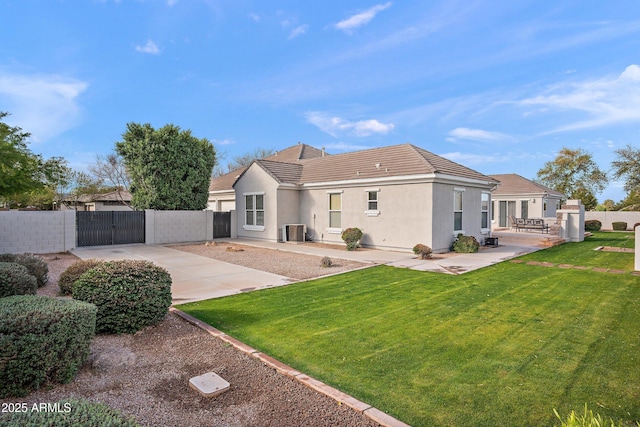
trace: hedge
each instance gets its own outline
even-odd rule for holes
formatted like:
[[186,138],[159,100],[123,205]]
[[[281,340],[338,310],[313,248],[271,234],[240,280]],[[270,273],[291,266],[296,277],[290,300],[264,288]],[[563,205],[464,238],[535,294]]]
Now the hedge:
[[12,262],[17,263],[26,267],[30,274],[34,276],[37,280],[37,286],[42,287],[48,283],[48,264],[41,258],[32,254],[14,254],[6,253],[4,254],[0,254],[0,262]]
[[126,416],[104,404],[82,399],[65,399],[65,400],[53,403],[46,403],[47,408],[41,407],[40,404],[14,403],[13,409],[20,410],[8,413],[0,418],[0,427],[18,426],[25,427],[40,427],[44,426],[67,427],[75,427],[79,426],[88,427],[139,427],[134,418]]
[[585,223],[585,231],[600,231],[602,224],[599,220],[586,220]]
[[135,333],[143,328],[157,323],[165,317],[172,302],[171,289],[171,277],[166,270],[147,261],[118,261],[106,262],[90,270],[81,276],[74,284],[72,290],[72,298],[96,304],[98,310],[97,315],[96,328],[97,332],[114,333]]
[[95,333],[96,309],[94,305],[78,301],[56,299],[44,296],[28,295],[17,295],[0,299],[0,398],[11,396],[23,396],[49,382],[66,383],[72,380],[89,354],[89,346]]
[[462,234],[458,234],[457,239],[453,243],[451,249],[452,250],[458,253],[473,253],[478,252],[480,246],[478,241],[476,240],[474,236],[466,236]]
[[0,298],[16,295],[24,295],[28,294],[35,295],[37,290],[37,281],[35,277],[28,272],[27,268],[19,264],[11,262],[0,262]]
[[614,231],[626,231],[627,229],[627,223],[625,222],[621,222],[621,221],[619,222],[612,222],[612,227]]
[[58,287],[59,285],[61,295],[71,295],[73,284],[86,272],[102,264],[104,261],[93,259],[86,260],[81,260],[74,263],[61,273],[58,280]]

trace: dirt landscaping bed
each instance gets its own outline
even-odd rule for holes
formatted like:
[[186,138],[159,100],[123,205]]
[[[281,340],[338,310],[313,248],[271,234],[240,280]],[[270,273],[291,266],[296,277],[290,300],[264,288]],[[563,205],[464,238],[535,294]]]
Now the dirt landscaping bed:
[[[71,383],[40,390],[23,398],[0,399],[0,403],[26,402],[30,408],[33,403],[52,403],[70,397],[80,397],[104,403],[136,418],[137,422],[145,426],[376,426],[377,424],[346,406],[326,397],[283,375],[254,358],[249,357],[173,314],[169,314],[162,323],[131,335],[99,335],[94,338],[89,358],[75,379]],[[231,389],[213,399],[203,397],[189,387],[188,379],[211,371],[216,372],[231,384]],[[78,259],[73,254],[43,254],[49,266],[49,283],[37,292],[41,295],[57,296],[59,290],[57,281],[61,272]]]
[[364,267],[370,264],[336,258],[332,258],[332,267],[323,267],[321,263],[322,257],[272,249],[263,248],[226,242],[214,242],[207,244],[192,244],[167,246],[171,248],[218,260],[288,277],[293,279],[302,280],[339,273]]

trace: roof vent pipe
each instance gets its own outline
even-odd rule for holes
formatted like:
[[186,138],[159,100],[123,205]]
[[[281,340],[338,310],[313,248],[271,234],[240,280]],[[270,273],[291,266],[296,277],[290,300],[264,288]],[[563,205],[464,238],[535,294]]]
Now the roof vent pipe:
[[322,150],[322,157],[325,157],[325,148],[323,145]]

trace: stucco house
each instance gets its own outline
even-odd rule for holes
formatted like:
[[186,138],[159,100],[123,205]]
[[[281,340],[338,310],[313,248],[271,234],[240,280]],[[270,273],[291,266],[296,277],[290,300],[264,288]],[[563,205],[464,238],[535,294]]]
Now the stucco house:
[[133,210],[130,205],[132,197],[130,193],[124,189],[120,191],[113,191],[105,193],[89,194],[81,195],[77,197],[69,196],[64,199],[64,209],[69,209],[81,211],[129,211]]
[[315,241],[342,244],[341,233],[346,228],[359,227],[364,234],[361,242],[363,246],[409,251],[418,243],[426,244],[436,252],[447,252],[458,233],[475,236],[481,243],[491,232],[490,216],[491,190],[498,184],[497,180],[410,144],[406,144],[333,155],[303,144],[299,144],[267,158],[254,161],[250,166],[212,180],[213,197],[234,195],[238,237],[273,241],[299,240],[302,234]]
[[564,194],[516,174],[496,174],[488,176],[501,183],[492,191],[492,212],[491,221],[492,229],[510,227],[509,217],[516,218],[548,218],[555,221],[556,212],[560,207],[562,201],[568,199]]

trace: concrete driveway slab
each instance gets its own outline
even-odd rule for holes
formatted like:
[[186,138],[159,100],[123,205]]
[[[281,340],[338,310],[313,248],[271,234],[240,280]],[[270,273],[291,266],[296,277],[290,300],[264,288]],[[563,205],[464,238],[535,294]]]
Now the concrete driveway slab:
[[289,278],[196,255],[161,246],[137,244],[130,245],[91,247],[83,247],[71,251],[81,259],[95,258],[105,260],[147,260],[166,269],[172,277],[172,294],[174,303],[181,303],[219,297],[240,293],[252,289],[262,289],[270,287],[285,285],[294,281]]

